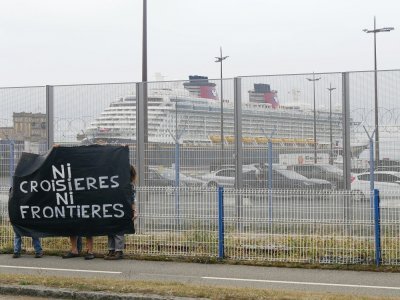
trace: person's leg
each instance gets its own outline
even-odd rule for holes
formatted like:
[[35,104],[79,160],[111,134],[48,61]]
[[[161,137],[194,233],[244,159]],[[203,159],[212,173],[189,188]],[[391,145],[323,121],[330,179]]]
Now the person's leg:
[[39,238],[32,237],[32,243],[34,248],[35,254],[35,258],[39,258],[42,257],[43,254],[40,240]]
[[108,250],[111,251],[115,251],[115,246],[116,248],[115,241],[115,235],[108,235]]
[[125,243],[124,237],[123,233],[122,235],[116,235],[115,238],[115,251],[118,252],[123,252]]
[[76,236],[70,236],[71,249],[71,253],[78,254],[77,243],[77,241],[78,237]]
[[77,238],[77,247],[78,253],[81,253],[82,251],[82,238],[83,237],[79,236]]
[[115,257],[118,259],[122,259],[123,257],[123,252],[125,244],[125,242],[124,235],[122,234],[120,235],[116,235],[115,240],[116,238],[116,246]]
[[79,255],[77,248],[77,236],[70,236],[71,250],[67,253],[62,256],[62,258],[69,258],[78,257]]
[[109,260],[114,260],[121,259],[123,258],[124,242],[124,236],[123,234],[121,235],[116,235],[114,236],[115,244],[115,253],[114,255],[107,258]]
[[89,253],[93,253],[93,237],[86,237],[87,251]]
[[21,252],[22,238],[19,234],[15,233],[14,238],[14,253],[13,257],[16,258],[18,258],[19,257]]
[[93,237],[86,237],[87,254],[85,256],[85,260],[95,259],[93,258],[95,258],[93,252]]
[[108,235],[108,252],[104,257],[104,259],[108,259],[109,257],[114,256],[115,252],[115,235]]

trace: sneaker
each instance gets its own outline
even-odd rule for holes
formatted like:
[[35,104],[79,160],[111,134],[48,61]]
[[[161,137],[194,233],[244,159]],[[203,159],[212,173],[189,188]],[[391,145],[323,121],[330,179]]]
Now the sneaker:
[[104,259],[108,259],[106,258],[111,257],[115,255],[115,251],[113,250],[109,250],[108,252],[104,257]]
[[87,260],[91,260],[95,258],[94,254],[93,253],[89,253],[89,252],[85,255],[84,259]]
[[121,251],[116,251],[114,256],[110,256],[105,258],[107,260],[118,260],[123,259],[123,252]]
[[77,253],[69,252],[63,255],[62,256],[63,259],[73,258],[75,257],[79,257],[79,254]]
[[43,252],[37,252],[36,254],[35,252],[34,258],[39,258],[43,257]]
[[15,254],[14,252],[12,258],[20,258],[21,254],[17,252]]

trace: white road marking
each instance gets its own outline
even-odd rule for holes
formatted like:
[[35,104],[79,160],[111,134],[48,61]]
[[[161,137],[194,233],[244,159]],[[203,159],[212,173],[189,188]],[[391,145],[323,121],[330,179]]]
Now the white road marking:
[[71,269],[51,268],[32,267],[18,266],[0,265],[0,268],[22,269],[40,270],[53,271],[64,271],[69,272],[96,273],[115,274],[122,274],[122,272],[107,271],[93,270],[89,270]]
[[217,280],[238,281],[258,282],[271,283],[293,284],[302,285],[306,285],[327,286],[344,287],[361,288],[382,289],[400,290],[400,287],[380,286],[359,285],[343,284],[326,283],[310,282],[285,281],[269,280],[250,279],[238,278],[234,278],[212,277],[201,277],[202,279]]

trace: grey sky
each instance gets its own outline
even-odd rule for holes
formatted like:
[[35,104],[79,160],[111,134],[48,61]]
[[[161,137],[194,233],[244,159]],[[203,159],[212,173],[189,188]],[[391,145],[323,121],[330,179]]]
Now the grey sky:
[[[400,69],[400,0],[338,0],[334,1],[320,0],[201,0],[148,0],[148,80],[155,80],[155,73],[160,72],[166,80],[185,79],[191,74],[207,75],[211,78],[219,78],[219,64],[213,63],[221,45],[225,54],[230,56],[224,65],[224,77],[247,75],[364,70],[373,69],[373,35],[362,32],[363,28],[373,29],[373,15],[377,16],[377,27],[392,26],[397,29],[389,33],[378,33],[378,69]],[[141,80],[141,58],[142,0],[0,0],[0,86],[13,86],[104,82],[129,82]]]

